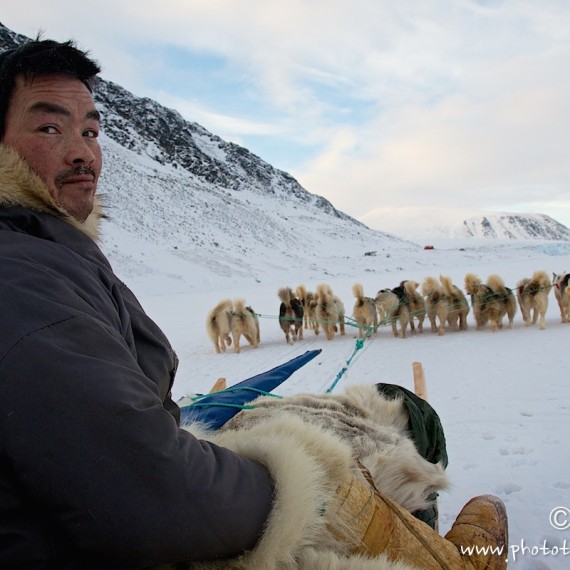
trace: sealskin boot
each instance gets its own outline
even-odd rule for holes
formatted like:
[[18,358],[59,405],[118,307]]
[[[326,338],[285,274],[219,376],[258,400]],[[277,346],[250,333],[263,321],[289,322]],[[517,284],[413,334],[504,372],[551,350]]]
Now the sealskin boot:
[[507,518],[504,504],[497,497],[486,495],[474,498],[463,508],[451,529],[444,538],[430,527],[378,491],[368,472],[362,467],[355,472],[351,481],[338,488],[339,499],[336,522],[337,530],[331,531],[340,539],[349,543],[351,552],[373,557],[382,553],[390,559],[408,563],[419,569],[436,570],[505,570],[507,566],[508,545],[507,530]]

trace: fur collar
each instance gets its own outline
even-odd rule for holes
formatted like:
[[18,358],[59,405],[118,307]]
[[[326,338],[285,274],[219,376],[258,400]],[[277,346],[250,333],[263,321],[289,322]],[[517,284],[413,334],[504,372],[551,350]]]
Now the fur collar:
[[80,222],[74,218],[63,208],[57,204],[49,192],[45,184],[20,156],[15,150],[8,146],[0,144],[0,207],[19,206],[52,215],[64,221],[73,227],[81,231],[94,241],[98,241],[100,221],[104,216],[100,199],[95,197],[94,207],[92,212],[84,222]]

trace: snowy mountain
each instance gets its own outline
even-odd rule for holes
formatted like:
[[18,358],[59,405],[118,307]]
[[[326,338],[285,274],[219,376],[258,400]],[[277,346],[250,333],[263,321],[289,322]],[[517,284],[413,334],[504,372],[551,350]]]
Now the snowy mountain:
[[467,237],[501,239],[535,239],[553,241],[570,241],[570,229],[549,216],[542,214],[497,213],[478,216],[464,220],[461,227],[463,235],[457,237]]
[[[268,275],[275,269],[342,273],[335,260],[322,253],[333,249],[336,255],[344,259],[355,258],[348,271],[355,269],[365,259],[365,254],[400,249],[417,250],[418,246],[367,226],[338,210],[325,198],[309,193],[290,175],[273,167],[244,148],[224,141],[197,124],[184,120],[180,114],[147,98],[138,98],[112,82],[98,80],[95,90],[95,100],[103,116],[101,142],[106,162],[99,187],[109,213],[109,221],[105,222],[103,248],[122,265],[132,266],[132,271],[144,271],[152,248],[161,248],[161,255],[173,255],[172,264],[187,263],[200,266],[214,257],[217,275],[262,278],[252,269],[254,260],[264,259]],[[0,49],[14,47],[27,39],[0,25]],[[271,263],[276,253],[285,254],[289,267],[276,267]]]
[[[177,112],[146,98],[138,98],[115,83],[98,79],[94,97],[103,117],[101,140],[105,161],[99,192],[104,196],[109,218],[104,224],[102,246],[116,268],[124,277],[148,275],[150,279],[169,279],[181,289],[217,284],[222,279],[229,286],[243,280],[257,282],[284,278],[304,280],[324,276],[350,277],[360,272],[385,273],[412,266],[435,263],[435,256],[415,259],[423,249],[418,245],[369,227],[338,210],[326,198],[309,193],[290,175],[273,167],[243,147],[224,141],[196,123],[187,121]],[[0,49],[15,47],[28,39],[0,25]],[[548,233],[536,222],[533,239]],[[471,235],[480,236],[472,223]],[[508,232],[495,230],[498,238]],[[524,237],[519,229],[511,235]]]
[[[546,214],[532,213],[481,212],[464,209],[442,208],[430,208],[406,213],[408,217],[403,214],[397,227],[398,222],[389,219],[385,220],[378,214],[375,218],[371,217],[365,220],[374,227],[385,227],[400,237],[422,242],[426,240],[485,240],[494,242],[498,240],[519,241],[570,241],[570,229]],[[395,220],[399,220],[395,214]]]

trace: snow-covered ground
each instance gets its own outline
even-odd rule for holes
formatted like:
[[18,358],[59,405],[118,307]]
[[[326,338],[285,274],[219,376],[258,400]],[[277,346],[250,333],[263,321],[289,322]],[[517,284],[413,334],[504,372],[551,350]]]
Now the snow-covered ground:
[[[519,570],[556,570],[570,567],[570,529],[552,526],[570,527],[570,368],[568,356],[570,324],[561,324],[557,303],[551,292],[546,331],[524,326],[519,310],[513,329],[475,331],[473,315],[468,315],[470,330],[437,336],[428,331],[411,338],[397,340],[385,326],[356,355],[334,391],[338,392],[350,384],[391,382],[413,389],[412,362],[422,362],[427,379],[429,400],[440,414],[446,433],[450,463],[447,469],[454,487],[440,497],[441,532],[447,531],[464,503],[473,496],[486,493],[498,495],[506,503],[509,519],[511,566]],[[395,286],[404,278],[421,282],[427,276],[449,275],[461,289],[466,272],[473,271],[485,280],[490,273],[498,273],[510,287],[539,269],[559,273],[570,269],[570,245],[562,243],[504,244],[471,241],[439,243],[434,251],[396,253],[402,258],[369,257],[365,266],[341,255],[327,274],[314,271],[289,270],[285,257],[257,260],[257,266],[242,272],[221,274],[215,258],[186,257],[146,245],[141,257],[139,244],[120,239],[115,230],[114,237],[121,246],[108,252],[117,272],[137,294],[146,310],[164,329],[182,360],[175,385],[175,398],[208,390],[218,377],[225,377],[230,385],[282,363],[310,349],[323,348],[321,354],[294,374],[276,393],[324,392],[354,353],[356,329],[348,327],[347,335],[329,341],[306,330],[306,339],[287,346],[278,322],[278,287],[305,284],[310,291],[320,282],[329,283],[343,300],[350,316],[354,300],[351,289],[354,282],[362,283],[366,294],[373,297],[378,289]],[[256,350],[246,344],[241,353],[216,354],[204,330],[208,310],[225,297],[245,299],[261,316],[261,345]]]

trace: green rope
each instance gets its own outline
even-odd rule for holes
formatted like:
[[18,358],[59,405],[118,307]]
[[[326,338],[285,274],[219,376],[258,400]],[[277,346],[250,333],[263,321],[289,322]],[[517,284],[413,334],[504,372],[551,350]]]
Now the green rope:
[[365,337],[360,339],[356,339],[355,348],[350,358],[346,361],[346,365],[340,370],[335,379],[326,391],[326,393],[331,393],[338,383],[344,374],[348,369],[352,361],[360,349],[361,350],[364,346]]
[[[277,398],[282,398],[282,396],[265,391],[254,387],[246,386],[234,386],[226,389],[214,392],[215,394],[236,392],[239,391],[250,391],[255,392],[261,395],[269,396]],[[217,405],[219,404],[198,403],[198,401],[213,394],[210,393],[206,394],[198,394],[190,399],[194,401],[191,405]]]
[[[284,320],[293,322],[297,321],[301,321],[304,319],[293,317],[281,317],[273,315],[266,315],[258,313],[255,313],[258,317],[268,319]],[[363,330],[368,332],[371,329],[360,326],[356,322],[356,321],[345,315],[344,320],[346,324]],[[391,315],[387,315],[380,320],[378,326],[389,326],[394,319],[389,316]],[[419,309],[416,311],[409,311],[410,318],[426,316],[425,309]],[[322,325],[325,324],[337,324],[341,321],[314,320],[312,321]],[[473,301],[470,297],[476,297],[467,293],[466,299],[467,305],[472,309]],[[496,295],[496,293],[492,293],[480,297],[483,301]],[[516,291],[516,287],[511,287],[505,286],[505,288],[513,293]],[[551,285],[538,289],[540,290],[548,290],[555,286],[552,284]],[[458,302],[458,306],[454,304],[453,309],[459,308],[463,303]],[[422,295],[424,299],[426,298]]]
[[245,410],[255,409],[255,406],[247,405],[243,405],[227,403],[215,402],[196,402],[191,404],[191,406],[202,407],[216,406],[221,407],[235,408]]

